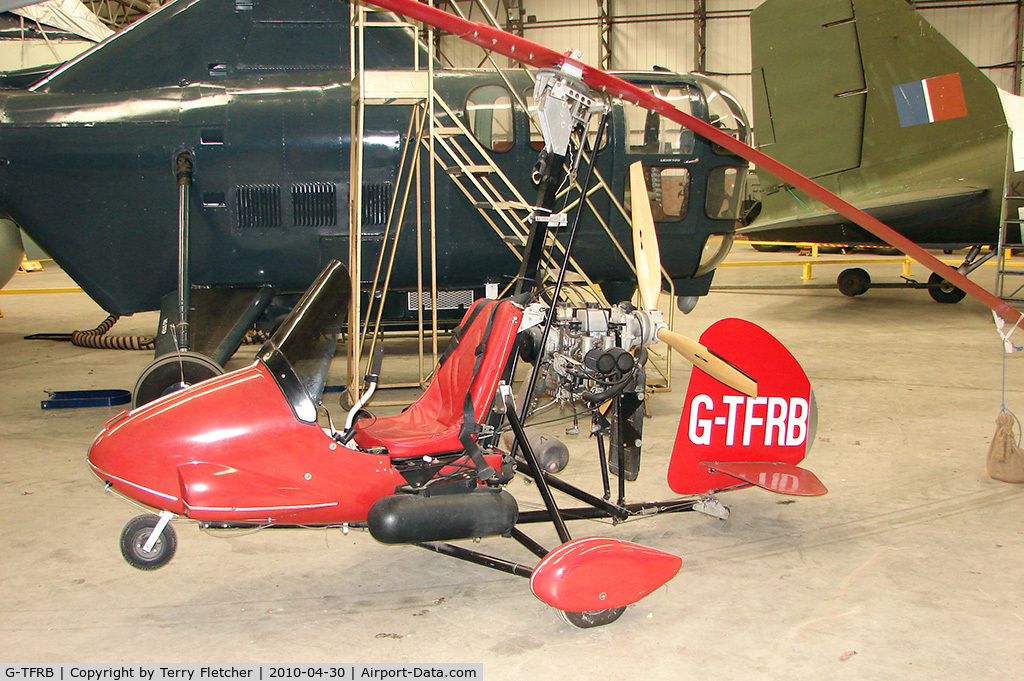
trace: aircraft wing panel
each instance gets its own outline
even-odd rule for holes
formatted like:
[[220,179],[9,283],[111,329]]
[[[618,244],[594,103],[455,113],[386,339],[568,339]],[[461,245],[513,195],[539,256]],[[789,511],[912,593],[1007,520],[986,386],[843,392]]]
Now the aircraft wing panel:
[[[864,201],[858,201],[853,197],[849,201],[871,216],[882,221],[891,221],[904,215],[948,210],[954,207],[982,197],[987,193],[987,189],[974,187],[937,187],[927,189],[891,194]],[[797,227],[816,227],[849,224],[850,220],[832,209],[823,208],[799,214],[780,215],[776,214],[765,220],[757,220],[752,224],[736,231],[742,234],[751,234]]]

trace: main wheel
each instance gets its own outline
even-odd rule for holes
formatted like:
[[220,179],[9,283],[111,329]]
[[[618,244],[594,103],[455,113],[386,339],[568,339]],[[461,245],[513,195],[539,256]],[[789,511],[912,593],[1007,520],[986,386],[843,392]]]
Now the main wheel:
[[121,534],[120,541],[121,552],[126,561],[135,568],[148,571],[157,569],[167,564],[174,556],[177,544],[176,533],[168,523],[164,528],[151,551],[147,552],[143,549],[160,519],[154,514],[145,514],[136,517],[127,523]]
[[842,271],[837,278],[837,285],[839,290],[843,295],[851,297],[857,296],[866,292],[870,286],[870,277],[867,271],[861,268],[849,268]]
[[563,620],[576,627],[583,629],[606,625],[615,621],[622,615],[625,610],[625,606],[603,610],[576,612],[558,610],[559,614]]
[[144,370],[137,381],[133,394],[133,409],[163,396],[224,373],[223,368],[211,359],[201,354],[193,352],[182,352],[164,355],[156,359]]
[[928,280],[929,287],[928,291],[935,302],[951,304],[958,303],[966,296],[966,292],[952,284],[936,273],[932,273]]

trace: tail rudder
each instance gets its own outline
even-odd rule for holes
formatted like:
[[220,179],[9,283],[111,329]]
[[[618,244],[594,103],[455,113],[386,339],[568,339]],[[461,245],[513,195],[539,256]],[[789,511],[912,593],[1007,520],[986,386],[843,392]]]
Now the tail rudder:
[[[813,178],[906,155],[905,146],[926,146],[940,138],[952,142],[968,139],[970,131],[1005,124],[995,84],[904,0],[767,0],[751,14],[754,110],[758,146],[768,154]],[[955,121],[946,125],[905,130],[927,122]],[[891,137],[902,129],[905,134]]]
[[824,494],[826,490],[813,474],[796,466],[803,459],[814,439],[817,425],[817,408],[809,380],[795,358],[774,336],[752,322],[734,318],[722,320],[709,327],[700,338],[701,343],[758,380],[758,397],[748,397],[737,392],[695,367],[692,373],[668,471],[668,483],[679,494],[702,494],[739,485],[753,484],[778,493],[802,495]]
[[[758,148],[886,221],[907,216],[909,205],[919,214],[929,210],[940,214],[967,202],[983,202],[959,219],[957,229],[939,235],[928,221],[909,224],[903,234],[920,243],[980,243],[995,237],[1002,193],[1003,164],[1008,128],[999,92],[994,83],[904,0],[767,0],[751,14],[753,117]],[[874,239],[855,230],[849,234],[834,227],[846,221],[811,198],[794,193],[777,179],[762,173],[763,205],[759,218],[745,231],[787,240],[821,239],[854,242]]]

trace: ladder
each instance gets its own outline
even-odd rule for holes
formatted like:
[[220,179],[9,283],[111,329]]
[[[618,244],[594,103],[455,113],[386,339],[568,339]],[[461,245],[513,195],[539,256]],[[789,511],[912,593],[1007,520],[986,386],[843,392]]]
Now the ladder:
[[1008,143],[1005,179],[1002,201],[998,248],[996,291],[997,296],[1010,303],[1024,303],[1024,268],[1009,266],[1008,258],[1013,249],[1024,249],[1024,199],[1024,195],[1015,192],[1012,182],[1014,166],[1011,147]]
[[[392,252],[399,237],[405,206],[410,197],[407,188],[401,200],[401,185],[415,176],[421,152],[429,168],[429,236],[421,234],[418,225],[416,241],[426,238],[431,250],[430,282],[423,281],[419,286],[421,372],[420,383],[424,383],[422,345],[425,328],[423,313],[426,307],[432,319],[429,328],[435,357],[438,349],[436,308],[438,291],[434,268],[435,249],[433,175],[438,170],[449,177],[498,237],[521,263],[530,229],[528,220],[533,209],[453,109],[433,90],[433,64],[417,64],[411,72],[367,72],[353,54],[353,140],[361,139],[364,106],[403,104],[413,107],[406,144],[417,151],[405,150],[389,211],[384,240]],[[615,210],[629,223],[630,217],[599,171],[595,170],[596,185],[564,207],[566,215],[579,208],[580,200],[603,228],[615,250],[632,269],[633,261],[592,202],[594,194],[606,191]],[[571,257],[566,281],[578,294],[581,303],[589,300],[608,307],[602,292]],[[565,258],[564,246],[550,230],[551,247],[545,250],[544,269],[553,276]],[[671,390],[671,351],[651,365],[662,378],[652,382],[664,389]],[[356,227],[351,244],[359,243],[358,226],[361,200],[360,183],[353,182],[350,224]],[[380,332],[380,315],[372,324],[373,310],[365,310],[360,341],[376,339]],[[520,107],[527,108],[517,88],[513,87],[504,69],[488,53],[486,57]],[[381,285],[379,275],[385,275],[381,295],[386,295],[391,264],[385,266],[385,254],[382,250],[373,286]],[[350,358],[350,375],[356,375],[362,343],[356,342]],[[364,21],[362,12],[353,12],[353,32],[376,23]],[[350,271],[360,272],[358,249],[352,248]],[[363,160],[359,152],[353,160],[353,172],[358,174]],[[498,22],[480,1],[475,0],[495,26]],[[362,311],[355,309],[349,316],[358,326]],[[670,305],[667,321],[671,327],[675,307]],[[560,200],[571,190],[567,187],[560,193]],[[429,29],[424,42],[432,44]],[[497,295],[504,295],[513,282]]]
[[[521,263],[530,228],[528,220],[534,209],[508,177],[496,164],[488,152],[444,100],[434,93],[432,110],[434,142],[433,149],[433,160],[459,189],[499,238]],[[587,287],[595,298],[601,299],[600,291],[574,259],[569,258],[570,275],[567,281]],[[565,256],[564,247],[556,238],[545,254],[545,267],[550,272],[557,272]],[[427,139],[420,141],[426,146]]]

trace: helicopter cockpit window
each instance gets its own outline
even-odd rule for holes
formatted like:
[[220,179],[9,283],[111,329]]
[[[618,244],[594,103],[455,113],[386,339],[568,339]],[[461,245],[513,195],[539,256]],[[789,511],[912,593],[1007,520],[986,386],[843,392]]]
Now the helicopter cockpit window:
[[502,152],[510,150],[514,144],[513,112],[510,94],[505,88],[497,85],[484,85],[473,90],[469,93],[465,107],[467,123],[470,130],[481,144],[492,151]]
[[[647,110],[640,107],[628,105],[624,107],[628,131],[629,149],[630,153],[671,154],[688,155],[694,152],[694,133],[688,129],[656,112]],[[640,85],[687,114],[698,115],[702,109],[701,96],[697,88],[686,84],[669,84]]]
[[744,178],[746,171],[742,168],[727,166],[720,166],[711,170],[708,176],[706,198],[706,212],[709,218],[734,220],[738,219]]
[[[535,117],[536,103],[534,96],[533,89],[529,89],[524,92],[524,99],[527,105],[528,113],[531,119],[530,126],[530,144],[533,149],[540,151],[544,149],[544,141],[542,133]],[[588,130],[588,143],[591,150],[597,141],[597,135],[602,117],[594,114],[590,119]],[[599,149],[602,150],[607,146],[612,130],[610,122],[601,140]]]
[[[704,76],[693,74],[703,93],[707,103],[708,119],[712,125],[740,141],[749,144],[749,134],[750,128],[745,114],[738,100],[729,92],[716,82]],[[722,153],[730,153],[720,147],[716,146],[716,150]]]
[[[672,167],[645,167],[644,171],[654,222],[679,222],[686,217],[689,207],[690,185],[690,174],[688,168]],[[631,200],[631,190],[627,181],[624,196],[624,207],[630,212]]]

